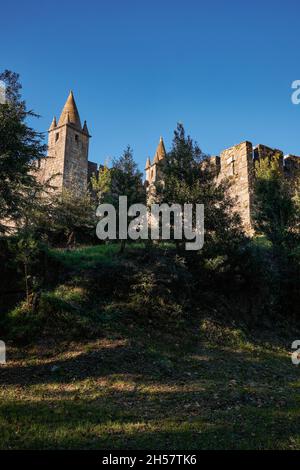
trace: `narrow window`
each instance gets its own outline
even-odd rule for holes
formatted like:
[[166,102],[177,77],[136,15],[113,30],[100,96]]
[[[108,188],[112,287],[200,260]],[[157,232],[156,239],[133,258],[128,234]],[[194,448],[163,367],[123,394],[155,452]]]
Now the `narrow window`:
[[59,138],[59,133],[56,133],[55,136],[55,142],[57,142]]
[[77,133],[75,136],[75,140],[78,145],[79,139]]

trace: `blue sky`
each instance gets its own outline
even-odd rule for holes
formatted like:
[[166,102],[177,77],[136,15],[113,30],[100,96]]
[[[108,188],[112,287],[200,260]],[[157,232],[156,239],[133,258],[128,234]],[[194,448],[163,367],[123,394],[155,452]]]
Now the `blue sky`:
[[245,140],[281,148],[287,153],[300,154],[300,107],[291,104],[291,83],[300,77],[299,36],[300,0],[253,0],[249,2],[238,0],[184,0],[139,0],[78,0],[24,1],[16,0],[1,4],[0,51],[0,69],[8,68],[21,73],[24,96],[29,106],[43,116],[34,125],[43,132],[49,127],[54,113],[58,117],[70,89],[73,89],[82,121],[86,118],[91,134],[90,159],[102,163],[107,157],[120,155],[128,143],[133,147],[135,159],[143,169],[147,155],[152,157],[161,134],[169,148],[176,123],[182,121],[187,130],[205,152],[217,154],[223,149]]

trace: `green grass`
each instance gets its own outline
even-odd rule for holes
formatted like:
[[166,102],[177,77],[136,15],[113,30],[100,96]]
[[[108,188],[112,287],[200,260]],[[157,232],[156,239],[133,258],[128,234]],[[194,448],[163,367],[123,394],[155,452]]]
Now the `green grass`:
[[[170,450],[223,449],[300,449],[299,368],[293,365],[289,354],[291,342],[300,335],[290,324],[278,325],[274,322],[271,330],[248,331],[243,325],[228,321],[224,324],[200,307],[198,312],[191,312],[176,326],[169,316],[174,304],[167,306],[168,296],[161,295],[170,289],[169,279],[175,268],[171,261],[171,271],[165,271],[164,260],[159,252],[147,260],[147,253],[141,250],[142,244],[131,244],[123,256],[118,253],[118,244],[82,248],[72,251],[52,250],[52,254],[65,267],[66,277],[49,291],[42,292],[38,312],[31,312],[30,324],[23,313],[16,310],[12,316],[15,321],[15,331],[33,328],[39,316],[38,328],[46,328],[35,339],[35,345],[25,348],[8,345],[7,364],[0,367],[0,449],[149,449]],[[150,270],[150,279],[139,277],[141,269]],[[160,302],[157,310],[153,309],[152,297]],[[135,289],[145,282],[137,296]],[[150,282],[155,273],[154,284]]]
[[76,270],[82,270],[91,268],[95,267],[98,263],[105,264],[112,264],[114,261],[119,250],[118,244],[109,244],[105,245],[100,245],[84,247],[68,251],[64,249],[52,249],[51,252],[53,257],[59,261],[68,268]]
[[[97,267],[98,264],[108,265],[117,264],[122,256],[125,256],[132,251],[141,250],[145,248],[145,244],[141,242],[133,243],[131,242],[127,244],[125,253],[121,256],[120,251],[120,243],[110,243],[92,246],[81,247],[71,250],[62,249],[58,248],[50,250],[51,255],[57,260],[61,262],[65,267],[74,270],[84,270]],[[174,246],[173,244],[165,242],[166,243],[161,243],[156,247],[163,250]]]
[[[282,347],[268,347],[243,340],[239,332],[225,332],[224,340],[217,334],[213,342],[214,329],[207,324],[196,329],[190,338],[158,338],[133,326],[116,334],[108,334],[102,339],[70,345],[62,350],[61,346],[39,346],[26,351],[8,349],[8,364],[1,367],[0,414],[1,432],[0,449],[106,449],[163,449],[167,450],[194,449],[300,449],[299,371],[291,362],[288,351]],[[228,341],[228,336],[239,340]]]

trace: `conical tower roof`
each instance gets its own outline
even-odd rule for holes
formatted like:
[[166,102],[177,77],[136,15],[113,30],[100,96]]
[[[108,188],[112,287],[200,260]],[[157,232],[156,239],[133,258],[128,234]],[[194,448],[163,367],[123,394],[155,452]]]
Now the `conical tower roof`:
[[166,152],[163,139],[164,138],[160,137],[160,141],[157,148],[154,158],[154,163],[157,163],[165,157],[166,153]]
[[70,91],[70,93],[68,97],[64,107],[61,114],[60,118],[58,122],[58,126],[60,126],[64,124],[69,123],[81,130],[82,130],[81,122],[80,119],[78,111],[72,91]]
[[145,170],[149,169],[151,165],[151,162],[149,157],[148,156],[146,163]]
[[49,131],[52,130],[57,127],[56,119],[55,115],[52,121],[51,125],[49,129]]
[[88,136],[89,134],[89,132],[86,121],[84,121],[83,129],[83,133],[84,131]]

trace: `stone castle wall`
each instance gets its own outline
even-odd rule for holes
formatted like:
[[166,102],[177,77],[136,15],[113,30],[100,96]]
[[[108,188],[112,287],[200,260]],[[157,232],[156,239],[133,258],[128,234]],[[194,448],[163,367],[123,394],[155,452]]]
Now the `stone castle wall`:
[[40,160],[40,165],[39,169],[38,176],[39,181],[43,183],[49,181],[51,185],[60,191],[63,187],[63,183],[64,167],[65,162],[63,157],[64,153],[66,138],[66,126],[61,126],[54,130],[49,132],[48,139],[48,156]]
[[229,178],[231,183],[230,192],[231,196],[236,199],[237,209],[242,218],[246,231],[251,232],[252,222],[251,218],[253,201],[253,179],[254,175],[253,158],[253,148],[251,143],[246,141],[223,151],[220,156],[220,168],[219,179],[225,178]]
[[[280,166],[285,176],[290,179],[295,178],[300,176],[300,157],[289,155],[284,157],[283,152],[277,149],[273,149],[267,146],[260,144],[254,147],[251,142],[246,141],[220,152],[220,156],[213,156],[203,162],[203,167],[208,166],[215,172],[217,182],[220,182],[223,178],[228,178],[231,184],[229,191],[231,195],[236,201],[236,210],[240,214],[246,232],[253,235],[253,215],[254,205],[253,196],[254,192],[255,162],[261,159],[268,158],[270,159],[276,155],[279,155]],[[163,160],[147,164],[146,173],[146,185],[148,192],[148,203],[155,202],[155,183],[163,178]]]
[[88,174],[88,147],[89,143],[88,141],[89,137],[75,129],[71,126],[67,125],[68,129],[65,144],[65,155],[66,155],[64,167],[63,182],[63,186],[66,188],[72,189],[82,193],[87,190]]
[[87,190],[88,176],[88,153],[89,137],[75,129],[70,125],[64,125],[49,131],[48,150],[48,156],[40,161],[40,165],[38,175],[39,182],[45,182],[49,180],[51,185],[57,190],[60,191],[64,188],[75,190],[82,193]]

